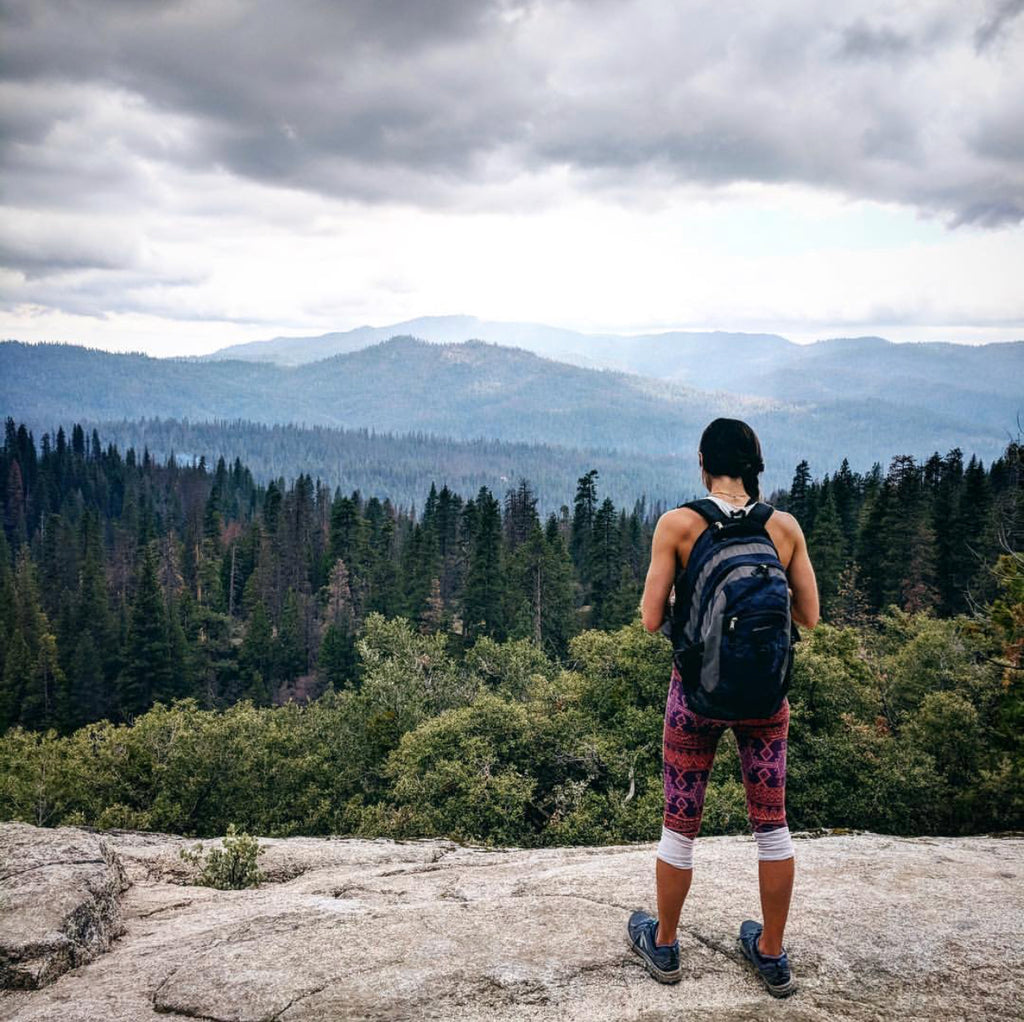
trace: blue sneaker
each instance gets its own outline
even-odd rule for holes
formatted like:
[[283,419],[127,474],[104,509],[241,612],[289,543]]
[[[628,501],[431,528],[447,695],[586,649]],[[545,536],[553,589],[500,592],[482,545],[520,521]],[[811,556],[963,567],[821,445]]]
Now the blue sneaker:
[[682,977],[682,970],[680,964],[678,940],[667,946],[657,946],[655,942],[657,933],[658,920],[641,911],[636,911],[630,916],[627,926],[629,946],[641,959],[650,975],[661,983],[670,984],[677,983]]
[[796,991],[797,986],[791,974],[785,949],[779,957],[764,956],[759,952],[757,944],[763,929],[761,924],[751,920],[742,922],[738,939],[745,957],[752,963],[772,996],[779,998],[787,997]]

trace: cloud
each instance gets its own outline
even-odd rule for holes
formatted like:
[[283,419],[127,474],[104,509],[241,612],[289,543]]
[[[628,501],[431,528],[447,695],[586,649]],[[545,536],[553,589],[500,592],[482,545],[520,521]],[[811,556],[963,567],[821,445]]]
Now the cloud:
[[1017,24],[1021,0],[995,4],[979,19],[972,5],[953,0],[899,11],[871,0],[831,10],[809,0],[781,7],[722,0],[681,5],[664,0],[511,3],[458,0],[426,4],[373,0],[241,4],[235,0],[64,3],[51,0],[4,3],[3,66],[9,89],[17,90],[3,128],[9,203],[83,203],[145,191],[148,181],[131,160],[226,172],[250,180],[360,201],[451,207],[488,201],[522,176],[568,167],[579,187],[626,189],[655,175],[670,183],[717,187],[740,181],[795,182],[858,197],[901,202],[960,223],[1018,222],[1024,215],[1024,175],[1020,160],[997,159],[972,129],[1004,95],[1024,87]]
[[896,31],[886,25],[875,27],[862,20],[858,20],[844,28],[841,33],[842,41],[839,51],[839,56],[853,60],[868,59],[885,59],[900,58],[912,52],[915,44],[910,36]]
[[[69,316],[159,316],[178,321],[336,327],[330,316],[389,321],[428,312],[470,311],[516,318],[532,296],[511,286],[537,262],[547,269],[532,282],[535,315],[557,320],[557,299],[624,326],[635,316],[710,322],[717,306],[747,320],[806,302],[783,277],[768,273],[779,299],[755,289],[775,256],[738,226],[736,249],[759,251],[757,267],[703,252],[681,266],[657,224],[693,229],[677,210],[721,209],[782,194],[797,196],[792,224],[804,230],[816,195],[831,216],[845,205],[912,212],[922,224],[953,226],[947,253],[977,233],[1016,231],[1024,218],[1024,0],[949,0],[916,6],[866,0],[831,6],[804,0],[778,5],[722,0],[430,0],[251,0],[0,0],[0,306],[57,310]],[[976,286],[975,314],[1015,318],[1002,277],[995,295],[967,269],[956,280],[965,317]],[[922,321],[944,302],[947,288],[918,281],[912,301],[879,278],[886,304]],[[695,306],[659,302],[685,269],[709,274],[708,300]],[[872,314],[867,296],[847,304],[825,280],[831,298],[806,316],[836,320]],[[587,297],[598,278],[603,289],[634,289],[614,306]],[[589,267],[567,290],[552,284],[578,263]],[[633,249],[624,239],[639,222],[653,225]],[[586,250],[557,233],[587,231]],[[785,227],[773,222],[772,245],[786,246]],[[565,252],[562,263],[533,251]],[[474,244],[472,259],[455,247]]]
[[997,0],[992,6],[990,13],[977,28],[974,35],[975,47],[980,52],[989,47],[1002,33],[1004,29],[1010,22],[1024,11],[1024,0]]

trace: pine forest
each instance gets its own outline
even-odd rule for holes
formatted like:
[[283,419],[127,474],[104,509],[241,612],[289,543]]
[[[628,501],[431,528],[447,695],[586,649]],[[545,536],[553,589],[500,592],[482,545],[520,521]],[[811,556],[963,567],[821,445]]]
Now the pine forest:
[[[500,492],[457,493],[438,478],[415,508],[372,494],[334,490],[306,474],[260,482],[243,462],[155,460],[147,450],[121,449],[79,425],[40,438],[8,417],[0,462],[0,816],[39,824],[80,823],[215,835],[232,822],[266,834],[352,833],[404,837],[441,833],[462,839],[524,844],[596,843],[654,839],[660,818],[660,729],[670,658],[668,640],[641,627],[638,608],[660,506],[639,493],[628,507],[603,496],[597,468],[576,479],[573,505],[544,509],[526,477]],[[823,622],[798,644],[792,691],[790,811],[795,827],[848,826],[898,833],[965,833],[1023,827],[1021,656],[1024,645],[1024,487],[1021,443],[1012,442],[988,465],[955,449],[920,462],[904,454],[861,474],[844,461],[819,479],[801,461],[788,487],[763,497],[801,522],[818,579]],[[722,748],[707,799],[706,832],[744,831],[746,820],[735,750]]]

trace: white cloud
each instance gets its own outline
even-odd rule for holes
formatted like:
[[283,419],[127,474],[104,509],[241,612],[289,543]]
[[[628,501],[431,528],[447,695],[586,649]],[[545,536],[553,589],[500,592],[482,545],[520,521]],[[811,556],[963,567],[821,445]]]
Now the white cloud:
[[909,339],[943,331],[949,340],[1022,336],[1024,309],[1012,271],[1024,262],[1023,21],[1017,0],[897,6],[872,0],[830,9],[807,0],[781,7],[720,1],[680,5],[661,0],[412,5],[368,0],[281,5],[97,3],[75,8],[38,0],[6,5],[1,93],[5,206],[0,234],[0,329],[6,336],[78,338],[120,347],[143,335],[161,353],[205,350],[239,339],[455,312],[600,329],[687,326],[778,331],[803,339],[839,332],[880,332]]

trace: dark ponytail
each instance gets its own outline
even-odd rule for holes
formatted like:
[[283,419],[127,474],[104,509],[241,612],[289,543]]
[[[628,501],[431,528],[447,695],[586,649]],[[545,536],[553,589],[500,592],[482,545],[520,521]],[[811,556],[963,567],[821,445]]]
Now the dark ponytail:
[[753,429],[739,419],[717,418],[708,425],[702,434],[699,449],[702,456],[704,470],[711,476],[727,476],[740,478],[749,497],[753,500],[760,500],[759,474],[765,470],[760,443]]

